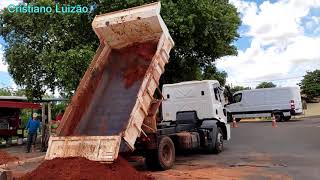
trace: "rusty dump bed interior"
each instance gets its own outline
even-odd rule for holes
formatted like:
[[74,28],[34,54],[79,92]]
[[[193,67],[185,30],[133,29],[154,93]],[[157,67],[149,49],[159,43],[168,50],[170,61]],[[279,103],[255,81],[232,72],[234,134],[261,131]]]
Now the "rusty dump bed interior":
[[156,42],[147,42],[145,43],[137,44],[117,50],[112,50],[109,56],[108,63],[105,68],[99,81],[95,92],[89,102],[84,102],[89,104],[86,110],[83,114],[75,129],[66,134],[73,135],[102,136],[108,136],[117,135],[123,131],[126,127],[132,110],[136,102],[137,95],[146,71],[150,65],[152,58],[155,53],[157,46]]
[[93,28],[100,40],[100,45],[93,60],[81,81],[72,100],[66,110],[55,137],[50,137],[48,150],[46,155],[46,159],[52,159],[58,157],[68,157],[81,156],[96,161],[112,161],[117,158],[121,141],[124,141],[128,148],[133,150],[136,139],[147,131],[155,130],[155,123],[154,112],[150,113],[150,109],[155,109],[152,105],[155,101],[153,97],[155,90],[158,86],[160,77],[169,58],[169,53],[174,44],[166,27],[160,15],[160,3],[153,3],[147,5],[97,16],[92,23]]

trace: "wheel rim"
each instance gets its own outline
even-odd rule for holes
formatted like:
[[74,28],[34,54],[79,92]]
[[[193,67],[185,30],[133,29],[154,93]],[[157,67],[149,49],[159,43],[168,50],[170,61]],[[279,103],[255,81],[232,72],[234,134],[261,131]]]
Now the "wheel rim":
[[166,145],[163,147],[162,154],[163,160],[167,163],[171,161],[171,153],[172,155],[171,148],[168,146],[170,145]]
[[276,122],[277,121],[281,121],[281,116],[279,115],[275,115]]
[[219,150],[222,150],[223,148],[223,141],[222,134],[220,133],[218,133],[217,138],[217,146]]

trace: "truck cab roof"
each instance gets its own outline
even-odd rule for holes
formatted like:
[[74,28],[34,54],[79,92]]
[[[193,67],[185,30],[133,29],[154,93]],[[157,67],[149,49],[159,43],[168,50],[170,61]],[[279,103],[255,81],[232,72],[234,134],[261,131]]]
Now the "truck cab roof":
[[197,81],[199,80],[196,80],[192,81],[187,81],[178,83],[170,84],[164,84],[163,87],[170,87],[174,86],[189,85],[194,84],[207,83],[218,84],[220,85],[218,81],[216,80],[205,80]]

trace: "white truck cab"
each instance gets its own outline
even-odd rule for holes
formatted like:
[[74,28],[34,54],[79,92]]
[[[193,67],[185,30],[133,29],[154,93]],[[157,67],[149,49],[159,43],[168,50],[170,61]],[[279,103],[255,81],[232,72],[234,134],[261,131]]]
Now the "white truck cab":
[[227,139],[230,139],[230,127],[227,123],[227,112],[224,107],[225,103],[225,99],[223,93],[224,89],[222,88],[217,80],[204,80],[200,81],[190,81],[172,84],[165,84],[163,87],[162,92],[164,99],[162,106],[162,112],[163,122],[170,121],[176,121],[178,113],[191,112],[195,112],[196,115],[199,121],[212,120],[217,120],[221,125],[225,126],[227,134],[226,133]]

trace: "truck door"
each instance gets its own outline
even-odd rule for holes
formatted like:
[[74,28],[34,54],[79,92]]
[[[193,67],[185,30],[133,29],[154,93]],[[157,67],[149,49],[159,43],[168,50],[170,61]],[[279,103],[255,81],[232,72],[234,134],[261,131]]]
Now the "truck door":
[[232,112],[239,112],[243,111],[243,106],[242,97],[242,93],[238,93],[233,95],[234,99],[235,102],[229,105],[228,104],[228,109]]
[[217,118],[221,120],[222,119],[224,120],[226,116],[224,114],[224,110],[223,112],[224,107],[222,102],[224,101],[221,99],[221,95],[220,95],[222,91],[220,91],[218,87],[215,87],[213,88],[214,92],[214,100],[216,101],[212,101],[216,103],[214,103],[214,107],[216,107],[216,108],[215,112],[214,112]]

